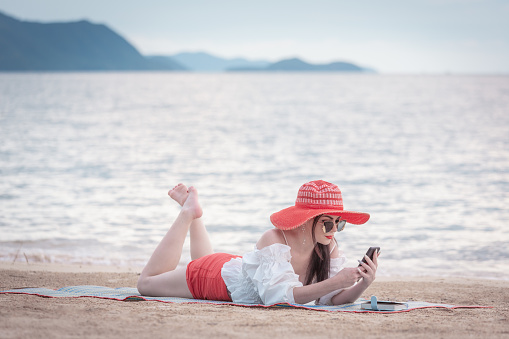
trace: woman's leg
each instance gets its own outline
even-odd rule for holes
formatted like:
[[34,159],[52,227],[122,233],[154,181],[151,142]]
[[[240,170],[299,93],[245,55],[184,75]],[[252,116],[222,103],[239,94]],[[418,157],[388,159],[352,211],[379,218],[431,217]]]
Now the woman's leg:
[[[192,221],[190,228],[190,245],[191,259],[194,260],[210,254],[214,253],[210,239],[207,231],[201,218],[197,218]],[[183,206],[188,196],[187,186],[180,184],[173,189],[168,192],[169,196],[182,206]]]
[[[189,228],[194,220],[202,217],[202,210],[198,200],[197,190],[190,186],[189,193],[183,204],[182,209],[174,222],[155,250],[141,274],[138,280],[138,290],[143,295],[171,296],[182,297],[192,297],[187,285],[185,277],[185,268],[176,269],[181,257],[182,249]],[[187,191],[184,185],[174,188],[180,191]]]
[[198,218],[193,221],[190,227],[190,245],[191,259],[194,260],[210,254],[214,253],[210,239],[207,231],[205,227],[201,218]]

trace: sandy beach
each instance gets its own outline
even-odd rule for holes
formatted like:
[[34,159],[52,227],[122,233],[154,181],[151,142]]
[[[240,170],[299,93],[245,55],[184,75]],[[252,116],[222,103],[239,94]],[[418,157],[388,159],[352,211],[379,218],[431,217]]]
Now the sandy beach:
[[[0,325],[2,338],[15,338],[106,337],[110,338],[155,337],[190,338],[194,337],[223,338],[255,338],[270,336],[286,336],[294,338],[325,337],[359,338],[363,337],[424,338],[434,337],[447,338],[480,337],[509,338],[509,285],[507,281],[434,277],[378,277],[363,297],[375,295],[380,299],[403,301],[411,300],[462,305],[494,306],[493,308],[473,309],[424,309],[394,314],[367,314],[322,312],[300,309],[250,308],[220,305],[174,304],[156,302],[124,302],[90,298],[46,298],[28,295],[0,294]],[[134,269],[88,266],[36,265],[0,263],[0,290],[27,287],[43,287],[55,289],[66,286],[87,284],[113,287],[136,286],[138,272]]]

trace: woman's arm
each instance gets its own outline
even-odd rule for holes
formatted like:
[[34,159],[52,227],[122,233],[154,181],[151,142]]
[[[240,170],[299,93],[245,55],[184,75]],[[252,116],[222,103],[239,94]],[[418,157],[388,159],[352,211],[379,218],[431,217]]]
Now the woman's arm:
[[[338,274],[331,278],[318,283],[305,286],[293,287],[293,296],[296,303],[304,304],[313,301],[326,294],[342,288],[346,288],[351,286],[362,277],[357,269],[358,268],[348,268],[343,270]],[[281,230],[272,229],[265,232],[255,246],[260,250],[276,243],[285,243]],[[333,255],[340,255],[336,246]]]
[[295,287],[293,290],[293,294],[295,302],[300,304],[304,304],[317,299],[336,290],[350,287],[362,277],[360,270],[357,268],[345,268],[336,275],[335,276],[320,282],[300,287]]
[[[347,303],[349,299],[354,297],[357,292],[359,296],[367,287],[371,282],[360,290],[360,287],[352,286],[362,278],[370,280],[367,273],[357,267],[352,268],[344,268],[339,273],[332,277],[323,281],[305,286],[293,287],[293,295],[295,303],[304,304],[313,301],[325,295],[340,289],[345,289],[349,288],[354,289],[346,294],[347,290],[338,293],[332,300],[334,304]],[[285,241],[280,230],[272,229],[263,234],[256,246],[258,250],[276,243],[282,243]],[[340,254],[336,245],[331,256],[336,257]],[[333,301],[335,297],[339,302]],[[374,280],[374,272],[372,280]],[[357,296],[354,300],[358,298]]]
[[339,293],[332,298],[332,304],[337,305],[355,302],[374,280],[378,264],[377,260],[378,254],[376,251],[373,257],[373,261],[368,257],[366,256],[367,263],[361,263],[364,270],[358,269],[363,279],[359,283],[352,287],[344,290]]

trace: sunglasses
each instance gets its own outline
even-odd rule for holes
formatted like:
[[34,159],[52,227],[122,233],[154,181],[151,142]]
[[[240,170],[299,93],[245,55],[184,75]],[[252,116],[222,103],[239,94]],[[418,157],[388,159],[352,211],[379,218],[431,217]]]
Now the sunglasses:
[[[322,228],[324,233],[329,233],[334,227],[334,222],[332,221],[325,221],[323,222],[323,226]],[[340,231],[344,230],[346,224],[346,220],[338,220],[340,221],[336,221],[337,225],[337,232],[342,232]]]

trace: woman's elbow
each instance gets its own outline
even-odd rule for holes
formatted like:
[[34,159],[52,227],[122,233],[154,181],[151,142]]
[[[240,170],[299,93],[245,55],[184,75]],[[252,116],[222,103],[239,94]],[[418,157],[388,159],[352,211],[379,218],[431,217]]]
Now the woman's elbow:
[[306,299],[304,298],[294,297],[294,303],[299,304],[305,304],[313,300]]
[[315,300],[315,299],[304,293],[298,293],[301,291],[296,291],[300,288],[294,288],[293,291],[293,302],[299,304],[305,304]]

